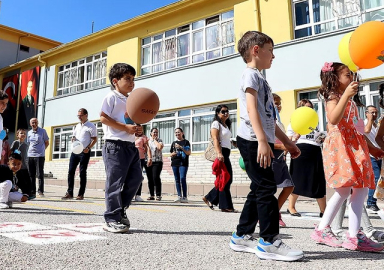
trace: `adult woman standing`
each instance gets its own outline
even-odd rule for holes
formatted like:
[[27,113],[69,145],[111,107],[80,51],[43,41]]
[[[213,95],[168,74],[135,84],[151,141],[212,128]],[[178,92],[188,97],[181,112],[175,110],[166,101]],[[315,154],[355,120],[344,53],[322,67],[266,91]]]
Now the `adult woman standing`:
[[[320,217],[322,217],[326,207],[326,183],[325,179],[321,149],[321,144],[324,139],[319,131],[318,127],[309,134],[300,136],[299,134],[295,134],[290,124],[287,129],[287,136],[295,141],[301,152],[300,157],[291,160],[290,167],[290,171],[295,187],[292,193],[289,197],[289,204],[287,212],[293,216],[301,216],[294,207],[299,196],[303,196],[317,199],[320,211]],[[303,99],[298,102],[298,107],[306,106],[313,109],[313,105],[311,101],[307,99]]]
[[[148,179],[148,184],[150,195],[147,200],[155,200],[155,185],[156,187],[156,200],[159,201],[162,199],[161,192],[162,185],[160,176],[163,166],[163,159],[162,150],[164,146],[162,141],[159,137],[159,132],[157,128],[151,128],[151,137],[148,142],[148,146],[151,152],[152,158],[152,165],[150,166],[145,165],[145,167]],[[148,161],[151,159],[149,156]]]
[[186,176],[187,174],[189,163],[189,155],[191,154],[190,143],[188,140],[186,140],[182,129],[180,127],[175,129],[176,141],[173,142],[170,149],[171,155],[171,164],[174,174],[176,187],[178,195],[178,199],[174,202],[179,202],[186,203],[188,202],[187,195],[188,195],[187,190]]
[[230,191],[230,187],[233,179],[233,175],[231,163],[229,158],[230,154],[231,144],[231,140],[232,134],[230,130],[231,126],[231,122],[229,118],[229,111],[227,106],[223,105],[218,105],[215,111],[214,121],[211,126],[211,134],[214,144],[217,157],[220,161],[223,161],[230,176],[229,180],[225,186],[223,191],[219,191],[218,189],[214,188],[205,196],[201,199],[213,210],[213,205],[218,205],[222,212],[238,212],[234,209],[233,205]]

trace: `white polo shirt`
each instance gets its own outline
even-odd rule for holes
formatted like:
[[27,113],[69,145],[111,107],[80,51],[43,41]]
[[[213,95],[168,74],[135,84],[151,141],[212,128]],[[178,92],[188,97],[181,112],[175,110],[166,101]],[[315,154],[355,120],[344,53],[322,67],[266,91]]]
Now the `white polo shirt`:
[[91,138],[93,137],[97,137],[97,130],[95,125],[87,120],[84,124],[80,123],[78,123],[73,131],[73,136],[77,138],[76,139],[82,143],[85,149],[91,142]]
[[[115,90],[109,92],[103,100],[102,105],[101,112],[103,112],[110,117],[116,121],[121,123],[125,123],[124,116],[126,109],[126,103],[127,97]],[[120,140],[124,141],[135,142],[135,135],[127,133],[126,131],[122,131],[103,124],[104,140]]]

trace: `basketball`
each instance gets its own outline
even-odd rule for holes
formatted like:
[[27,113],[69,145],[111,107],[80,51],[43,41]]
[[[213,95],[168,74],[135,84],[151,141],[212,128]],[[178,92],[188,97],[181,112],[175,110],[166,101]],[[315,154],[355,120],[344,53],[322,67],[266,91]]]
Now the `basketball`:
[[134,123],[139,124],[143,124],[148,122],[152,120],[156,115],[158,111],[160,106],[160,102],[157,94],[153,91],[147,88],[137,88],[129,94],[128,99],[127,97],[126,107],[129,118],[131,118]]

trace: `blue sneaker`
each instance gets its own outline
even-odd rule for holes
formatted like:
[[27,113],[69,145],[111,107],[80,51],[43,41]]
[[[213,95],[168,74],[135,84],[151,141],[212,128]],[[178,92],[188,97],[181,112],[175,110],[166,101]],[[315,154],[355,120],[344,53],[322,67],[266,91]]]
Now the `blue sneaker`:
[[234,233],[233,231],[229,245],[231,249],[235,251],[242,252],[256,253],[256,251],[258,243],[257,239],[253,238],[252,235],[247,234],[243,236],[238,236],[235,231]]
[[256,255],[261,259],[265,259],[285,261],[295,261],[300,259],[304,256],[303,251],[290,248],[290,247],[283,243],[281,239],[277,237],[275,237],[273,243],[265,242],[261,237],[259,240],[258,247],[257,245]]

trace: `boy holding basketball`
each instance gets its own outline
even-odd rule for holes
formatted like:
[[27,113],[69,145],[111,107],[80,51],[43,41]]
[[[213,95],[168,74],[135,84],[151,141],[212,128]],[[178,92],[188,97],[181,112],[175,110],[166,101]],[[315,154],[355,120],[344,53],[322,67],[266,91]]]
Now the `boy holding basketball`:
[[126,124],[124,119],[126,112],[126,102],[128,95],[134,88],[134,79],[136,72],[132,66],[124,63],[117,63],[112,66],[109,73],[109,77],[112,91],[103,99],[100,116],[100,120],[103,125],[105,143],[103,149],[103,160],[105,165],[106,175],[105,197],[106,209],[104,216],[106,223],[103,228],[106,231],[116,233],[123,233],[129,231],[130,223],[126,214],[126,210],[129,206],[142,180],[142,174],[138,150],[135,146],[135,133],[141,133],[143,128],[139,125],[131,124]]
[[[243,158],[246,171],[251,181],[250,191],[241,214],[237,229],[232,235],[229,246],[234,250],[255,253],[260,259],[267,259],[289,261],[294,261],[303,257],[303,251],[293,249],[284,244],[279,237],[279,211],[277,199],[274,195],[277,189],[271,165],[271,158],[274,158],[273,153],[275,134],[291,154],[292,158],[300,156],[300,151],[276,125],[275,119],[274,102],[271,89],[260,71],[270,68],[274,56],[273,51],[274,43],[270,37],[260,32],[248,30],[238,42],[238,50],[247,66],[242,75],[241,87],[239,95],[240,123],[237,139],[237,145]],[[258,220],[260,225],[260,237],[259,242],[252,237]]]

